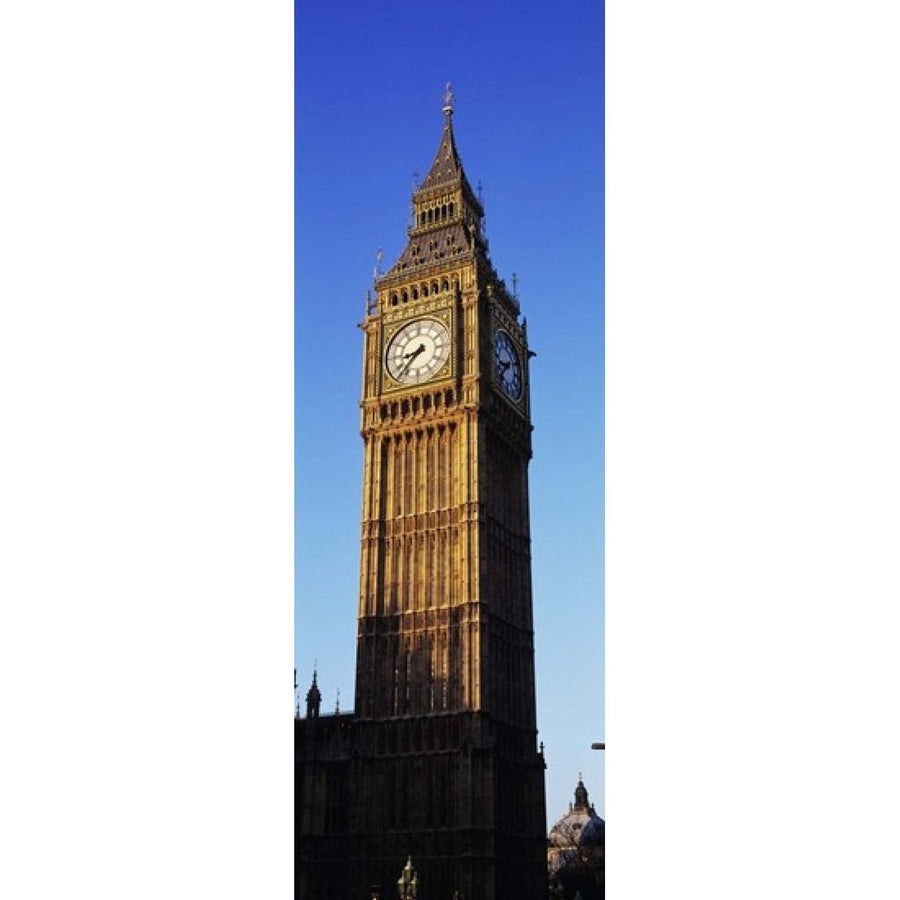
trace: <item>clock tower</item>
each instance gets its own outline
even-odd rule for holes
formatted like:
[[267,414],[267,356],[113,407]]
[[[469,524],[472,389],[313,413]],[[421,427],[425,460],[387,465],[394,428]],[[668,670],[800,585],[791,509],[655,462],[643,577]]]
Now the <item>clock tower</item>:
[[[493,269],[483,228],[483,208],[465,175],[454,139],[449,85],[440,142],[430,171],[413,193],[413,213],[405,247],[391,270],[377,278],[365,319],[361,421],[364,456],[355,710],[339,728],[322,718],[307,721],[305,763],[298,761],[298,790],[313,794],[308,757],[328,752],[308,737],[333,727],[342,754],[323,778],[319,804],[336,810],[346,839],[345,850],[330,849],[346,877],[347,897],[364,896],[376,884],[387,897],[409,855],[418,870],[423,896],[450,898],[455,890],[467,900],[547,897],[544,759],[537,746],[527,467],[531,456],[528,338],[518,301]],[[302,815],[297,840],[310,860],[315,855],[304,841]],[[316,817],[312,801],[305,801],[309,818]]]

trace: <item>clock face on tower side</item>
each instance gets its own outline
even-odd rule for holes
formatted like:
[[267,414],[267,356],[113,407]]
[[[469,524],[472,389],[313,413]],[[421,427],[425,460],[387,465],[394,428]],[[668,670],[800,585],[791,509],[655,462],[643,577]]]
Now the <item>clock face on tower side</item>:
[[514,401],[518,401],[522,394],[522,386],[521,367],[518,354],[511,338],[504,330],[498,329],[495,334],[494,343],[494,362],[497,379],[504,392]]
[[417,384],[428,380],[434,376],[449,358],[450,352],[450,336],[445,326],[437,320],[425,318],[413,321],[405,325],[393,336],[388,347],[385,360],[388,373],[394,380],[403,384]]

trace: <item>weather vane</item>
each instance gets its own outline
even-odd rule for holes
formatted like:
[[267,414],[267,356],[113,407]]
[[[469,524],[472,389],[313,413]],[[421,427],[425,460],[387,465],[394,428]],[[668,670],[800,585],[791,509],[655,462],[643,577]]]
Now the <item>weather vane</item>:
[[443,110],[445,114],[452,114],[453,108],[453,102],[454,98],[451,87],[451,83],[447,81],[444,99],[444,105]]
[[380,267],[383,256],[382,248],[378,248],[375,257],[375,265],[374,269],[373,280],[377,280],[381,273],[380,271]]

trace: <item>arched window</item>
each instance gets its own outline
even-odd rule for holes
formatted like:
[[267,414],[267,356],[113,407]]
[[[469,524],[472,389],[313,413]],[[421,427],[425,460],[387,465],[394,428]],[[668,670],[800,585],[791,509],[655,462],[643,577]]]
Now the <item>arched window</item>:
[[448,206],[448,213],[451,219],[454,215],[454,203],[451,201]]
[[439,289],[439,286],[437,281],[433,281],[431,285],[431,289],[432,293],[437,293]]
[[402,302],[404,303],[408,302],[408,293],[405,289],[402,293]]
[[419,297],[419,293],[417,288],[413,287],[411,292],[412,294],[412,299],[416,301]]
[[449,282],[448,278],[445,277],[442,282],[442,290],[445,291],[449,290]]
[[446,204],[441,206],[441,218],[442,220],[447,218],[447,208]]
[[427,297],[429,292],[428,290],[428,286],[427,284],[423,284],[421,288],[421,293],[422,297]]

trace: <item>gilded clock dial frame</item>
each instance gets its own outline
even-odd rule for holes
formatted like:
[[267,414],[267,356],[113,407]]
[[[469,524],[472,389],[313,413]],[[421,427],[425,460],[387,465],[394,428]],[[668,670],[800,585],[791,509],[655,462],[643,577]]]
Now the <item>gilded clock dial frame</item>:
[[504,393],[512,400],[518,402],[522,396],[522,372],[519,354],[512,339],[504,329],[497,329],[494,338],[493,354],[495,374],[498,382]]
[[450,358],[451,342],[449,331],[443,323],[433,318],[421,318],[410,322],[399,329],[390,340],[385,356],[385,367],[389,376],[396,382],[406,385],[418,384],[432,379]]

